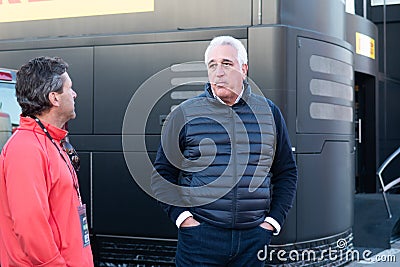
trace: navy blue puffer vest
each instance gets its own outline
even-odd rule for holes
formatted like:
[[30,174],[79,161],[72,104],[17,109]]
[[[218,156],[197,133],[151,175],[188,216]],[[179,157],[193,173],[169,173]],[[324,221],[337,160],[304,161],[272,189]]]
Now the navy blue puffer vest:
[[[186,159],[182,165],[182,170],[179,185],[194,188],[184,198],[185,204],[195,205],[190,210],[195,217],[220,227],[240,229],[254,227],[263,221],[269,209],[271,199],[269,171],[274,157],[276,133],[274,120],[269,104],[265,98],[251,93],[251,87],[247,85],[240,101],[231,107],[221,103],[212,96],[209,86],[205,93],[178,106],[182,112],[185,122],[185,126],[181,132],[181,141],[182,153]],[[201,203],[200,207],[195,203]]]

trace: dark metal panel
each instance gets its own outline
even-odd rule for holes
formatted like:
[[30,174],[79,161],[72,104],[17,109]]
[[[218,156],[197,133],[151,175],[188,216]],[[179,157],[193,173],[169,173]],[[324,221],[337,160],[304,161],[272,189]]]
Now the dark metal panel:
[[[400,62],[400,58],[399,39],[399,34],[400,22],[394,22],[386,24],[386,46],[384,40],[384,24],[375,22],[378,28],[379,38],[378,42],[381,46],[378,52],[379,62],[379,71],[387,76],[388,80],[392,79],[400,81],[400,69],[397,64]],[[385,48],[386,50],[386,62],[384,56]],[[382,75],[380,78],[383,80],[385,77]],[[386,73],[384,73],[385,69],[385,62],[386,64]],[[383,87],[380,87],[380,90],[383,90]]]
[[92,152],[102,151],[103,152],[115,152],[122,151],[122,140],[120,135],[79,135],[81,134],[75,135],[73,132],[70,136],[70,140],[74,146],[77,151]]
[[[74,146],[76,150],[80,151],[89,152],[119,152],[123,151],[122,142],[122,135],[71,135],[70,139]],[[145,137],[142,135],[124,135],[124,138],[126,138],[124,145],[124,151],[131,152],[143,152],[143,147],[139,144],[143,143],[143,139],[145,139],[146,147],[147,151],[156,152],[160,143],[160,135],[158,134],[156,135],[146,135]]]
[[258,4],[261,2],[262,18],[262,24],[280,24],[282,23],[281,12],[281,6],[280,4],[281,0],[257,0]]
[[[297,200],[295,200],[291,209],[290,209],[284,224],[283,225],[281,231],[278,236],[273,236],[271,240],[271,244],[274,245],[283,245],[292,244],[296,242],[297,234]],[[298,197],[297,195],[296,198]]]
[[[173,105],[177,105],[186,99],[172,99],[171,92],[181,90],[202,92],[204,88],[203,84],[176,86],[172,78],[190,77],[190,73],[195,77],[199,77],[206,81],[207,77],[206,68],[202,71],[176,71],[176,73],[169,72],[165,75],[158,76],[158,73],[177,64],[198,61],[199,66],[203,66],[204,53],[209,41],[199,41],[195,42],[184,42],[111,46],[95,47],[95,85],[94,128],[96,134],[121,134],[124,117],[126,112],[131,112],[128,106],[134,94],[150,77],[154,83],[154,87],[144,89],[150,91],[141,102],[153,105],[153,111],[148,114],[136,114],[138,121],[132,121],[132,125],[137,125],[131,134],[145,134],[139,130],[144,127],[139,121],[143,121],[144,116],[150,115],[146,121],[146,134],[158,135],[161,131],[162,121],[169,113]],[[168,91],[161,99],[151,99],[155,92]],[[119,103],[113,106],[109,103]]]
[[[172,43],[114,46],[95,47],[95,102],[94,106],[95,114],[94,118],[95,134],[120,134],[122,131],[122,122],[130,100],[135,92],[145,81],[164,69],[169,67],[173,64],[196,61],[202,61],[208,42],[186,42],[182,43]],[[167,101],[157,101],[159,112],[157,115],[168,114],[172,105],[180,104],[176,101],[171,100]],[[161,133],[161,125],[157,116],[154,116],[148,133],[157,134]],[[173,88],[172,83],[159,84],[166,88]],[[142,101],[151,102],[148,98]],[[111,105],[111,103],[118,103],[118,105]],[[153,90],[160,90],[157,87]]]
[[82,200],[83,203],[86,204],[86,209],[88,220],[88,222],[91,228],[92,223],[92,219],[91,215],[92,211],[92,207],[91,182],[91,172],[90,157],[90,153],[84,152],[79,152],[80,164],[80,169],[78,173],[79,185],[79,189],[81,194]]
[[354,136],[345,135],[329,134],[324,134],[300,134],[296,135],[296,139],[297,143],[296,152],[299,154],[318,154],[322,153],[325,144],[327,140],[334,140],[337,142],[350,142],[354,148],[355,139],[354,141]]
[[300,167],[299,172],[300,181],[298,185],[297,214],[297,242],[316,239],[337,234],[351,228],[353,223],[354,162],[353,146],[351,142],[333,142],[326,142],[321,154],[305,154],[297,155],[297,162]]
[[286,122],[293,146],[297,146],[295,136],[296,131],[295,127],[296,123],[296,66],[295,62],[296,56],[296,45],[294,35],[287,27],[281,26],[263,26],[253,27],[249,28],[249,36],[248,40],[249,46],[248,50],[249,62],[249,76],[261,90],[265,96],[273,101],[281,110]]
[[93,35],[73,37],[69,36],[51,37],[34,39],[12,40],[7,40],[1,41],[0,51],[34,49],[73,47],[99,46],[110,45],[135,44],[160,43],[173,42],[198,41],[209,41],[214,37],[220,35],[230,35],[238,39],[247,38],[247,27],[230,27],[226,28],[212,28],[192,30],[179,30],[159,32],[143,33],[126,33],[102,35]]
[[390,79],[395,79],[400,82],[400,70],[399,66],[400,58],[400,51],[399,47],[400,39],[399,32],[400,26],[400,22],[396,22],[394,23],[388,23],[386,26],[386,47],[384,47],[384,42],[383,38],[384,32],[384,28],[382,24],[377,24],[379,33],[379,43],[382,44],[382,48],[378,50],[379,54],[378,55],[380,60],[379,63],[379,68],[380,72],[384,73],[385,69],[384,64],[385,63],[384,58],[384,52],[386,48],[386,76]]
[[[176,238],[177,234],[175,225],[169,219],[155,200],[148,195],[139,187],[131,176],[127,167],[122,153],[103,153],[93,153],[93,233],[98,234],[121,235],[128,236],[158,238]],[[143,152],[136,155],[139,162],[145,157],[147,157],[147,153]],[[154,158],[156,154],[152,153],[150,157]],[[149,175],[146,172],[142,175]]]
[[[347,134],[354,134],[353,111],[354,100],[353,89],[354,78],[353,63],[353,55],[351,51],[336,45],[321,41],[300,37],[298,40],[297,76],[298,80],[297,91],[297,133],[320,133]],[[322,82],[318,85],[313,88],[319,92],[312,92],[313,86],[313,82]]]
[[275,91],[286,90],[286,79],[288,74],[287,69],[287,61],[289,60],[286,53],[288,44],[287,37],[287,29],[284,27],[269,27],[263,26],[261,27],[253,27],[249,29],[249,47],[248,51],[249,63],[249,75],[264,92],[268,93],[267,96],[276,94]]
[[[381,127],[380,128],[380,152],[379,150],[380,160],[379,165],[383,163],[383,161],[399,147],[400,143],[399,133],[400,131],[400,112],[398,112],[399,108],[398,99],[400,99],[400,82],[393,80],[387,80],[386,88],[382,82],[380,85],[380,91],[379,95],[380,105],[382,107],[379,118]],[[400,157],[397,157],[386,169],[384,173],[385,180],[391,180],[399,176],[399,171]]]
[[[341,40],[345,40],[345,5],[343,1],[339,0],[328,0],[330,1],[312,0],[294,1],[288,0],[279,0],[281,16],[280,23],[283,24],[318,32],[328,36],[336,37]],[[264,1],[268,3],[270,1]]]
[[2,66],[15,69],[19,69],[20,67],[31,59],[38,56],[57,56],[62,58],[70,64],[68,71],[73,83],[73,88],[77,93],[78,96],[75,102],[75,106],[77,115],[76,119],[69,122],[69,130],[74,134],[92,134],[93,100],[93,49],[89,47],[87,48],[63,48],[43,49],[33,50],[11,51],[0,51],[0,61]]
[[386,100],[384,97],[386,113],[384,126],[386,130],[385,137],[389,140],[400,140],[399,134],[400,130],[400,112],[394,112],[399,109],[400,89],[400,81],[397,82],[387,81],[386,90],[387,90],[386,95]]
[[[387,23],[393,23],[400,22],[400,5],[396,4],[398,5],[387,5],[386,8],[386,17]],[[378,24],[383,23],[384,16],[383,5],[381,6],[370,6],[368,12],[369,10],[368,16],[372,21]]]

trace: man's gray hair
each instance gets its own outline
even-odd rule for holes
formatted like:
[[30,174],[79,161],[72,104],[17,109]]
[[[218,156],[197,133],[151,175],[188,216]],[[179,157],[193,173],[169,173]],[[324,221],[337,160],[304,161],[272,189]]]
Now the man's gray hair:
[[62,59],[58,57],[50,57],[41,56],[32,59],[27,63],[21,67],[17,73],[16,84],[16,92],[17,100],[22,110],[22,116],[34,116],[38,115],[52,107],[52,105],[49,99],[49,94],[52,92],[62,93],[65,77],[61,77],[68,70],[68,64]]
[[205,57],[205,64],[208,65],[209,61],[208,55],[212,48],[213,48],[220,45],[229,45],[233,47],[237,50],[238,53],[237,58],[240,65],[241,67],[243,64],[247,64],[248,60],[247,56],[247,52],[242,42],[237,39],[236,39],[231,36],[218,36],[213,39],[210,43],[205,52],[204,59]]

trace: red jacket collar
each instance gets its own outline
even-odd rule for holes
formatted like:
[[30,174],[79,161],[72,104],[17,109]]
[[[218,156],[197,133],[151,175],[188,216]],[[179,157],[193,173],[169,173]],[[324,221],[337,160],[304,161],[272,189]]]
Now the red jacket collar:
[[[41,134],[45,134],[44,132],[35,120],[29,117],[22,117],[21,115],[20,120],[20,126],[17,128],[20,130],[31,130],[37,133]],[[57,141],[59,141],[63,139],[67,136],[68,132],[65,130],[52,125],[42,121],[43,124],[49,133],[52,138]]]

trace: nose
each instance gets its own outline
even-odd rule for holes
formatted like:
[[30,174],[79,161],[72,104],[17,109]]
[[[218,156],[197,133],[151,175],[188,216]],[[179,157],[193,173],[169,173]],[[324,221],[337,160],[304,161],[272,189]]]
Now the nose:
[[216,75],[219,77],[224,75],[225,74],[224,67],[223,68],[222,64],[218,64],[216,70]]
[[77,93],[72,89],[72,95],[74,99],[77,97]]

